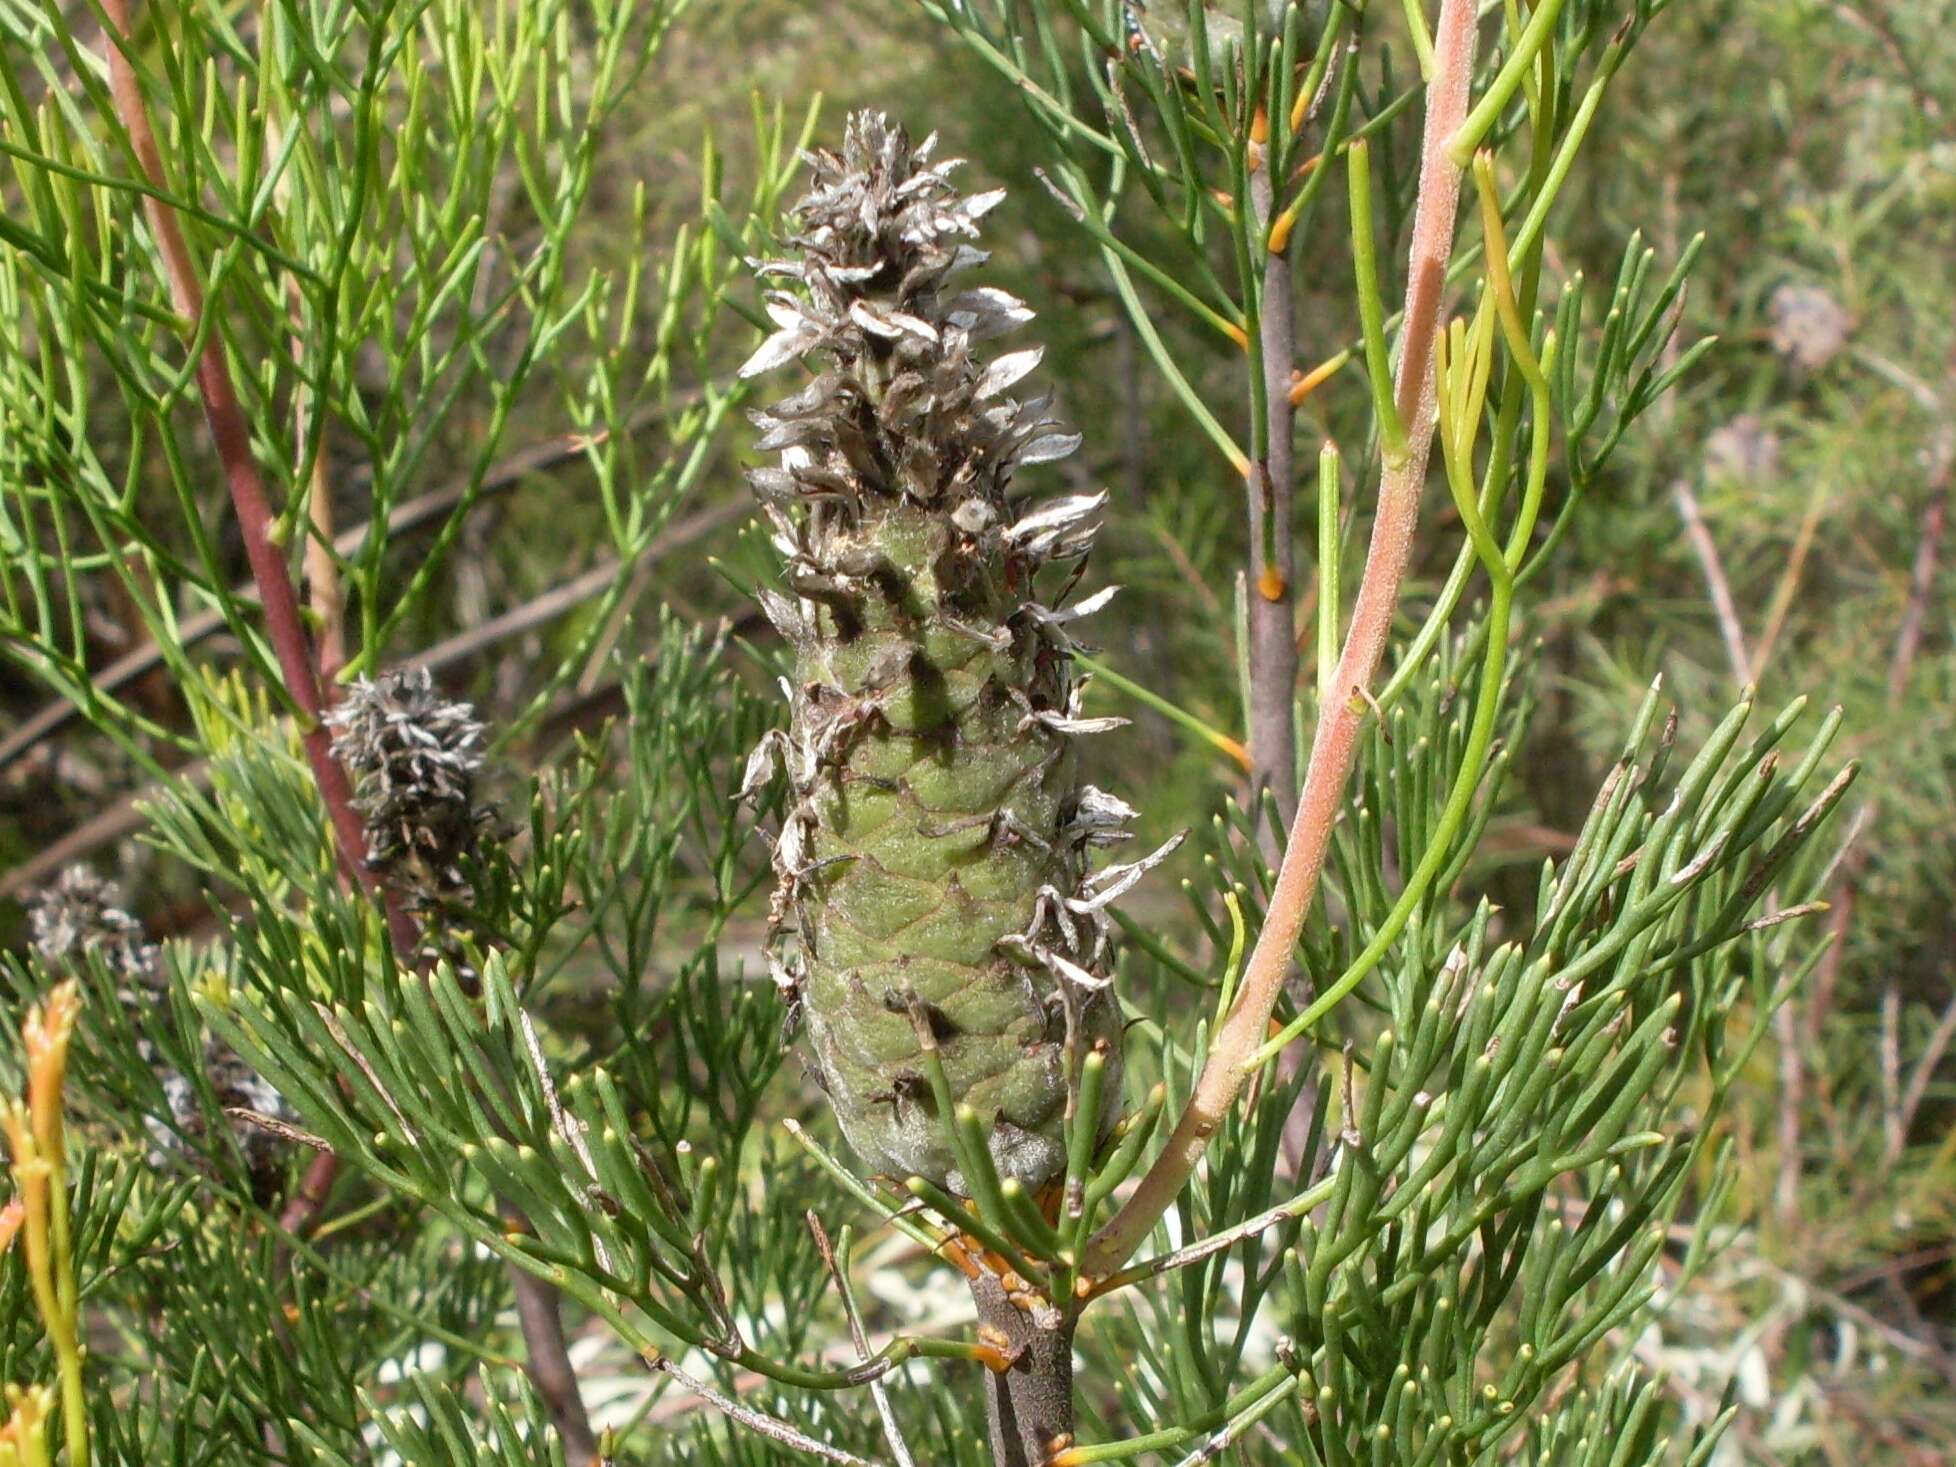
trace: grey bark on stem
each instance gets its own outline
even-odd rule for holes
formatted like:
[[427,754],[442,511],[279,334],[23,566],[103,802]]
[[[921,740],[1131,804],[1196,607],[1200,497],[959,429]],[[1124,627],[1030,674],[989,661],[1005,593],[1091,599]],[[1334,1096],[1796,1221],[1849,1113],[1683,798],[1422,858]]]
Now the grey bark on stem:
[[997,1276],[982,1269],[969,1280],[981,1327],[997,1333],[1012,1364],[1004,1373],[986,1372],[986,1409],[995,1467],[1045,1467],[1056,1450],[1070,1443],[1074,1429],[1072,1348],[1076,1317],[1071,1315],[1046,1323],[1011,1298]]
[[[1292,500],[1294,483],[1293,427],[1295,410],[1289,396],[1295,352],[1294,306],[1288,242],[1283,250],[1266,250],[1259,318],[1258,355],[1248,369],[1261,374],[1267,433],[1265,457],[1251,465],[1249,488],[1250,570],[1248,590],[1249,745],[1253,810],[1266,792],[1272,795],[1285,826],[1294,818],[1297,804],[1296,690],[1299,670],[1297,638]],[[1267,163],[1251,174],[1250,191],[1259,238],[1267,231],[1273,208],[1273,187]],[[1264,831],[1264,854],[1274,865],[1281,850],[1281,831]]]
[[[1300,660],[1297,624],[1294,517],[1296,407],[1290,394],[1297,352],[1292,264],[1287,233],[1280,248],[1266,247],[1259,315],[1259,359],[1249,369],[1261,373],[1266,425],[1266,456],[1252,468],[1250,502],[1251,577],[1248,589],[1250,791],[1257,811],[1267,790],[1275,802],[1279,823],[1257,826],[1262,857],[1274,870],[1279,864],[1298,800],[1296,725]],[[1309,1175],[1316,1161],[1308,1152],[1315,1105],[1309,1090],[1285,1123],[1282,1144],[1286,1161],[1300,1174]],[[1268,155],[1250,177],[1250,193],[1258,237],[1267,241],[1276,200]],[[1285,1056],[1280,1076],[1287,1083],[1308,1057],[1299,1050]],[[1272,553],[1264,556],[1268,525]]]
[[1420,172],[1395,388],[1398,411],[1409,437],[1404,455],[1384,465],[1369,549],[1347,637],[1329,687],[1325,689],[1300,799],[1262,929],[1245,971],[1237,1001],[1214,1038],[1207,1062],[1167,1144],[1122,1209],[1093,1237],[1082,1263],[1093,1274],[1118,1267],[1147,1237],[1189,1180],[1249,1075],[1251,1058],[1262,1045],[1306,917],[1315,899],[1329,840],[1351,775],[1369,706],[1367,698],[1388,641],[1415,532],[1436,414],[1433,354],[1463,172],[1448,156],[1448,145],[1467,115],[1476,36],[1475,0],[1443,0],[1436,29],[1432,77],[1428,86]]

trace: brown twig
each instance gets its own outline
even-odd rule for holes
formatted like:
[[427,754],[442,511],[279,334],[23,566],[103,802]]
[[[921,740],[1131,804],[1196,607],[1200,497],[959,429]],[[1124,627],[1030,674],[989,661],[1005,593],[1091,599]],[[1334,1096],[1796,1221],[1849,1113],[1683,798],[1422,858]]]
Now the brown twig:
[[1896,1126],[1890,1137],[1889,1163],[1899,1159],[1912,1123],[1924,1100],[1935,1072],[1956,1036],[1956,998],[1952,998],[1943,1011],[1916,1061],[1896,1109]]
[[988,1430],[995,1467],[1045,1467],[1057,1449],[1070,1441],[1074,1425],[1073,1378],[1073,1343],[1078,1313],[1064,1313],[1041,1301],[1029,1308],[1025,1297],[1007,1288],[1007,1282],[989,1268],[978,1266],[968,1276],[967,1283],[976,1307],[981,1337],[1000,1346],[1008,1363],[1003,1372],[986,1369],[984,1383]]
[[[570,1361],[561,1317],[559,1292],[545,1280],[523,1268],[511,1267],[508,1271],[512,1283],[520,1332],[525,1345],[527,1374],[533,1382],[565,1447],[567,1461],[575,1467],[595,1462],[598,1456],[597,1438],[584,1405],[574,1365]],[[519,1212],[505,1206],[504,1215],[520,1226],[528,1227]]]
[[1413,228],[1396,389],[1398,413],[1408,432],[1407,451],[1384,465],[1368,555],[1346,640],[1321,706],[1300,802],[1261,931],[1245,971],[1238,999],[1213,1040],[1207,1062],[1170,1139],[1125,1205],[1093,1238],[1083,1262],[1088,1273],[1106,1273],[1119,1266],[1147,1236],[1187,1183],[1247,1078],[1249,1062],[1267,1038],[1269,1020],[1292,962],[1297,937],[1316,896],[1319,878],[1369,709],[1367,693],[1384,654],[1411,550],[1436,416],[1433,351],[1453,234],[1462,172],[1448,157],[1448,144],[1466,116],[1476,36],[1474,0],[1443,0],[1437,26],[1432,79],[1428,87],[1418,200]]
[[[0,875],[0,900],[19,900],[54,877],[66,867],[112,845],[144,827],[149,822],[143,806],[164,793],[161,785],[152,785],[126,795]],[[210,773],[207,763],[199,759],[172,772],[172,780],[200,788],[209,786]]]
[[1674,483],[1672,491],[1688,538],[1699,560],[1705,578],[1722,639],[1735,681],[1742,687],[1750,686],[1753,678],[1752,664],[1730,585],[1714,540],[1705,524],[1696,498],[1688,484],[1682,478]]
[[429,652],[406,659],[409,665],[435,668],[466,659],[485,648],[542,625],[602,593],[622,577],[645,569],[665,554],[693,542],[751,512],[744,500],[732,499],[694,515],[657,537],[638,558],[635,567],[609,556],[584,573],[443,642]]
[[[594,435],[561,434],[517,450],[490,469],[475,488],[466,477],[397,505],[388,515],[383,532],[389,541],[434,522],[473,494],[484,497],[511,489],[528,476],[573,458],[594,441]],[[81,713],[73,701],[63,698],[41,707],[0,742],[0,771],[8,767]],[[108,663],[90,679],[93,687],[110,693],[141,678],[164,663],[164,650],[152,641]],[[185,618],[175,629],[174,642],[185,649],[224,629],[228,620],[222,611],[212,610]],[[341,557],[357,553],[375,528],[365,522],[337,535],[331,543]],[[244,605],[256,604],[256,585],[248,581],[232,588],[231,598]],[[638,431],[662,415],[650,406],[629,420],[629,431]]]
[[287,1201],[279,1217],[280,1228],[295,1236],[302,1235],[322,1210],[338,1173],[338,1156],[329,1149],[317,1153],[308,1165],[297,1190]]
[[1816,476],[1790,552],[1769,605],[1764,629],[1751,660],[1754,682],[1761,680],[1791,614],[1817,535],[1819,525],[1830,498],[1830,485],[1824,476]]
[[1901,1255],[1883,1258],[1879,1261],[1849,1273],[1835,1281],[1833,1287],[1844,1296],[1872,1284],[1890,1281],[1900,1275],[1922,1269],[1956,1256],[1956,1240],[1915,1249]]

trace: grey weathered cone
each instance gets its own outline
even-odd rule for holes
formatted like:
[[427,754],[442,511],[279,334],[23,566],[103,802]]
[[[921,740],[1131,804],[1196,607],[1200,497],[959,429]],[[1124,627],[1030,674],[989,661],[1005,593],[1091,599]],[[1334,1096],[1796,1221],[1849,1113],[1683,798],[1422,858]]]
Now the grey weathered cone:
[[[168,985],[161,948],[150,941],[142,923],[123,908],[119,887],[84,865],[70,866],[30,902],[28,912],[34,951],[50,968],[71,968],[93,954],[118,981],[117,997],[134,1031],[136,1052],[156,1076],[168,1114],[144,1116],[152,1165],[160,1165],[166,1154],[183,1152],[188,1139],[194,1155],[206,1129],[206,1112],[195,1080],[165,1060],[153,1035],[157,1024],[167,1022]],[[286,1124],[297,1119],[285,1098],[221,1039],[206,1035],[199,1058],[203,1075],[219,1110],[245,1110]],[[269,1198],[283,1173],[286,1144],[269,1131],[243,1118],[230,1118],[229,1129],[259,1197]]]
[[813,188],[797,207],[796,258],[760,265],[776,330],[743,368],[749,376],[810,356],[821,364],[802,389],[751,416],[776,463],[748,475],[786,563],[785,593],[762,592],[764,611],[795,652],[788,733],[771,735],[750,764],[749,785],[784,767],[791,792],[775,850],[774,973],[805,1016],[819,1073],[847,1140],[873,1170],[968,1189],[930,1083],[928,1048],[942,1060],[953,1099],[979,1113],[998,1172],[1035,1187],[1060,1173],[1072,1068],[1096,1045],[1111,1058],[1104,1114],[1080,1120],[1104,1131],[1118,1107],[1121,1015],[1110,986],[1108,905],[1168,852],[1094,871],[1091,850],[1127,839],[1128,805],[1078,779],[1075,740],[1124,721],[1082,716],[1070,626],[1110,598],[1113,588],[1065,605],[1096,531],[1104,493],[1023,502],[1010,491],[1017,469],[1067,456],[1080,441],[1049,416],[1046,398],[1007,395],[1038,366],[1038,347],[983,359],[978,346],[1032,319],[1024,303],[1000,289],[960,283],[986,256],[969,242],[1003,192],[961,195],[949,180],[954,167],[875,112],[851,117],[842,150],[812,155]]
[[409,668],[354,682],[325,718],[334,735],[332,748],[351,773],[367,846],[363,860],[419,908],[468,894],[461,864],[472,853],[493,820],[493,812],[476,801],[475,778],[482,766],[485,728],[469,703],[442,698],[425,668]]

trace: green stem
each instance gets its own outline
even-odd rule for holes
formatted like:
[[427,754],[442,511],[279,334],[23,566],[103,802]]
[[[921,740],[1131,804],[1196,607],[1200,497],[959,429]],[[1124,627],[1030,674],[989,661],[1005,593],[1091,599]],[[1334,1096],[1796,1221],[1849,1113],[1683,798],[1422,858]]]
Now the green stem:
[[1119,238],[1100,216],[1083,183],[1066,168],[1065,195],[1077,211],[1076,222],[1104,249],[1113,249],[1124,260],[1204,322],[1240,346],[1247,335],[1244,324],[1229,319],[1217,308],[1197,295],[1168,271]]
[[1119,1441],[1071,1448],[1053,1459],[1052,1467],[1085,1467],[1089,1464],[1124,1460],[1186,1445],[1202,1434],[1220,1427],[1234,1416],[1255,1406],[1294,1378],[1288,1366],[1280,1364],[1272,1367],[1225,1403],[1192,1419],[1184,1425],[1160,1430]]
[[1457,166],[1465,166],[1524,80],[1528,70],[1547,41],[1561,11],[1563,0],[1542,0],[1493,83],[1449,143],[1449,155]]
[[1317,541],[1319,580],[1317,615],[1317,686],[1321,693],[1330,685],[1338,657],[1342,591],[1340,577],[1342,555],[1339,454],[1335,444],[1327,440],[1321,451],[1319,466],[1319,505]]
[[1348,151],[1348,169],[1354,268],[1365,358],[1381,440],[1389,463],[1402,462],[1408,450],[1407,430],[1397,406],[1384,325],[1384,309],[1379,290],[1373,219],[1369,143],[1357,142]]
[[1164,697],[1116,672],[1101,660],[1075,650],[1074,661],[1097,677],[1199,737],[1247,768],[1247,754],[1242,744]]
[[84,1375],[84,1352],[79,1339],[79,1313],[66,1182],[66,1168],[62,1158],[53,1157],[48,1180],[56,1313],[48,1318],[49,1334],[55,1347],[61,1383],[63,1427],[67,1443],[69,1467],[88,1467],[91,1458]]

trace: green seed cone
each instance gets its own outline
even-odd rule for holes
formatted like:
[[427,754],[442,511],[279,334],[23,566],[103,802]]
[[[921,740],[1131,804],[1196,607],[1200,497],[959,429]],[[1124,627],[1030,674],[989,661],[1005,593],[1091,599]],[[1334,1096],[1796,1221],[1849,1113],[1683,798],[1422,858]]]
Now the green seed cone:
[[[999,1172],[1035,1187],[1064,1169],[1063,1120],[1074,1066],[1097,1045],[1119,1066],[1119,1009],[1106,983],[1107,903],[1158,858],[1090,873],[1089,848],[1125,838],[1126,806],[1077,780],[1073,738],[1119,721],[1080,719],[1066,623],[1106,598],[1057,612],[1035,596],[1040,569],[1085,555],[1104,496],[1078,496],[1014,508],[1006,493],[1015,466],[1062,457],[1078,444],[1045,415],[1045,401],[1017,402],[1004,393],[1038,363],[1037,350],[977,362],[970,346],[1031,318],[1024,305],[1000,290],[946,290],[947,279],[984,256],[962,243],[999,196],[960,197],[931,156],[878,114],[852,118],[842,155],[816,154],[814,192],[799,206],[801,259],[762,268],[802,286],[769,296],[778,327],[743,370],[750,375],[812,353],[830,364],[805,389],[754,417],[782,465],[749,474],[788,563],[788,596],[763,593],[765,611],[795,650],[791,729],[757,751],[749,782],[785,763],[792,795],[776,849],[775,974],[803,1011],[822,1080],[849,1142],[872,1169],[969,1191],[934,1093],[933,1050],[954,1101],[971,1105],[990,1126],[989,1151]],[[1103,1129],[1115,1113],[1119,1086],[1108,1085],[1106,1113],[1087,1122]]]

